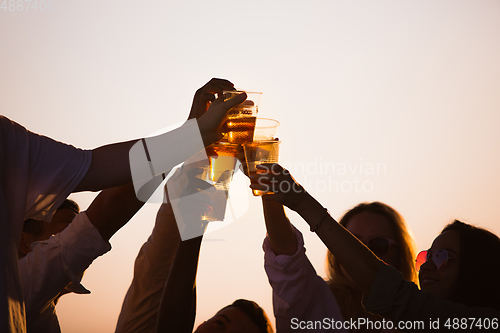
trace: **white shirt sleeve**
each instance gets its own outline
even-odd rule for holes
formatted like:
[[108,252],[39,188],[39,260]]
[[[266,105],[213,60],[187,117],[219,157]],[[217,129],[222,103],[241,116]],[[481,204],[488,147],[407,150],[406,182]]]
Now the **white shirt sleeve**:
[[25,302],[28,325],[30,320],[35,320],[40,312],[58,296],[69,283],[73,285],[72,291],[87,293],[89,292],[79,284],[85,271],[94,259],[107,252],[111,249],[110,244],[104,240],[98,231],[90,221],[85,212],[82,212],[60,233],[51,237],[45,241],[34,243],[33,251],[19,261],[21,280]]
[[[321,321],[325,332],[330,330],[331,320],[342,321],[343,317],[336,299],[326,282],[317,273],[307,257],[302,234],[294,227],[298,246],[296,252],[292,255],[276,255],[273,251],[269,240],[266,236],[263,247],[265,254],[265,269],[273,291],[273,308],[276,321],[277,332],[296,332],[300,322],[315,321]],[[348,332],[342,329],[338,332]],[[324,331],[320,329],[312,332]]]

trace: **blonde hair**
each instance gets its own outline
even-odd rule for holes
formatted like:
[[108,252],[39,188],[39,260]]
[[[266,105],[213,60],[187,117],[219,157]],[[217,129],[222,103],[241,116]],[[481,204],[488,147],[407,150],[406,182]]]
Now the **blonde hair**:
[[[404,279],[418,284],[418,280],[414,262],[416,254],[416,248],[410,233],[402,216],[393,208],[381,202],[374,202],[370,203],[361,203],[344,214],[338,223],[345,227],[349,221],[353,216],[363,212],[367,212],[381,215],[387,219],[393,231],[399,254],[399,261],[396,269],[402,273]],[[343,273],[339,263],[330,251],[327,252],[327,270],[328,278],[327,282],[332,292],[335,296],[345,320],[352,318],[367,317],[367,314],[361,304],[361,293],[357,287]]]

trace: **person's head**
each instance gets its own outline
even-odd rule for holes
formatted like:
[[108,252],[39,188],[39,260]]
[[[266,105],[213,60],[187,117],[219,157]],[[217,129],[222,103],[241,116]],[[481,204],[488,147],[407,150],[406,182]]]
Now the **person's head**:
[[442,299],[446,299],[469,306],[482,306],[500,309],[499,299],[500,299],[500,259],[500,240],[498,236],[486,230],[455,220],[454,222],[446,226],[441,233],[434,241],[427,253],[418,258],[421,263],[419,275],[421,289],[431,291]]
[[273,331],[269,320],[264,310],[256,303],[250,300],[238,299],[231,304],[223,308],[216,313],[216,315],[203,323],[196,329],[195,333],[213,333],[217,332],[238,333],[272,333]]
[[[345,213],[338,223],[343,226],[370,248],[380,259],[394,267],[401,272],[406,280],[417,283],[417,277],[414,264],[415,252],[415,246],[404,221],[401,215],[391,207],[383,203],[377,202],[361,203]],[[338,302],[343,315],[345,319],[371,316],[361,307],[361,293],[330,251],[327,252],[327,265],[328,283]]]
[[[403,274],[404,278],[407,280],[416,282],[417,280],[414,264],[415,252],[415,246],[405,222],[401,215],[393,208],[381,202],[374,202],[370,203],[361,203],[350,210],[340,219],[339,224],[343,225],[349,231],[372,250],[381,260],[391,265]],[[329,250],[327,255],[328,273],[331,282],[339,282],[344,281],[349,278],[342,268],[340,264]]]
[[23,257],[28,253],[32,251],[31,246],[33,242],[47,240],[51,236],[60,232],[66,228],[80,211],[78,204],[74,200],[66,199],[57,209],[52,218],[50,223],[35,219],[28,219],[24,221],[21,238],[19,249],[19,258]]

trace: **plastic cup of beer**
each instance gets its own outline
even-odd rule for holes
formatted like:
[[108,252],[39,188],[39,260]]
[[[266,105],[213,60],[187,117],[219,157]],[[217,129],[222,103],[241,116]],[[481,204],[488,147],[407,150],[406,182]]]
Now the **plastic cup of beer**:
[[206,148],[206,153],[209,159],[208,173],[206,176],[209,181],[212,182],[217,189],[225,190],[229,190],[229,185],[236,170],[237,170],[239,161],[238,158],[239,151],[238,149],[239,145],[229,142],[221,141],[216,143],[215,143]]
[[196,177],[204,181],[210,185],[214,186],[215,190],[210,192],[206,190],[206,201],[200,202],[200,204],[206,204],[207,209],[201,217],[202,220],[207,221],[222,221],[224,220],[227,201],[227,195],[229,187],[229,182],[216,185],[216,182],[211,180],[211,172],[209,166],[207,166],[198,168],[198,173]]
[[247,117],[242,117],[238,118],[229,118],[226,123],[227,133],[227,140],[232,143],[246,143],[256,141],[261,141],[272,140],[280,123],[276,120],[267,118]]
[[[265,163],[278,163],[279,155],[279,148],[281,141],[267,140],[269,141],[259,141],[243,144],[245,158],[247,166],[247,171],[249,177],[257,173],[262,170],[257,169],[257,165]],[[267,191],[256,190],[252,189],[253,196],[261,196],[267,194],[273,194],[273,192]]]
[[240,94],[245,93],[247,94],[247,99],[242,103],[230,109],[228,113],[228,118],[251,117],[257,115],[262,95],[262,92],[250,92],[238,90],[233,91],[223,91],[224,97],[224,102]]
[[239,161],[237,157],[238,151],[238,145],[225,142],[219,142],[207,147],[206,152],[209,158],[209,166],[204,166],[199,168],[198,173],[196,177],[206,182],[214,187],[215,191],[209,194],[209,208],[202,217],[202,220],[211,221],[223,221],[225,217],[226,206],[228,197],[229,187],[235,171],[239,168]]

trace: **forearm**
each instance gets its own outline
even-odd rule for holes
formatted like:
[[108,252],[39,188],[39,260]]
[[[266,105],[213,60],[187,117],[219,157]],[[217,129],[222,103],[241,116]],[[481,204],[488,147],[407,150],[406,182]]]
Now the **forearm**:
[[135,194],[134,188],[132,184],[122,186],[113,188],[102,191],[94,200],[86,212],[90,220],[102,236],[104,240],[108,241],[115,233],[129,221],[144,204],[144,202],[138,200]]
[[202,236],[181,242],[177,251],[176,257],[172,266],[163,294],[158,315],[157,332],[170,332],[170,331],[191,333],[194,325],[196,295],[195,291],[196,283],[196,276],[198,264],[199,252],[202,240]]
[[114,187],[133,182],[132,181],[129,162],[129,153],[130,149],[138,140],[129,141],[102,146],[92,150],[92,162],[86,174],[74,191],[74,192],[87,191],[97,191],[102,189]]
[[223,138],[223,135],[218,131],[210,131],[210,128],[203,122],[198,120],[197,122],[200,130],[201,137],[203,141],[205,147],[207,147]]
[[[166,133],[153,137],[112,144],[97,148],[92,151],[92,162],[87,173],[76,188],[75,192],[88,190],[93,191],[119,186],[132,182],[140,199],[144,201],[153,193],[159,183],[151,181],[157,177],[165,179],[161,176],[176,165],[188,159],[204,149],[206,144],[212,144],[213,134],[205,129],[199,129],[197,120],[189,120],[180,127]],[[155,186],[151,186],[154,182]]]
[[325,210],[321,204],[308,194],[304,195],[304,201],[299,210],[297,211],[312,228],[317,228],[315,232],[340,263],[360,290],[365,294],[369,293],[378,270],[380,261],[369,249],[346,229],[335,221]]
[[75,285],[80,283],[83,273],[95,259],[110,250],[110,244],[104,241],[97,230],[90,222],[86,213],[82,212],[76,216],[72,222],[62,231],[44,242],[39,242],[27,256],[19,260],[20,274],[26,308],[28,316],[36,317],[62,290],[71,282]]
[[263,200],[263,208],[267,233],[274,253],[277,255],[283,254],[288,255],[294,254],[297,250],[297,240],[292,226],[284,211],[284,206],[279,202]]

